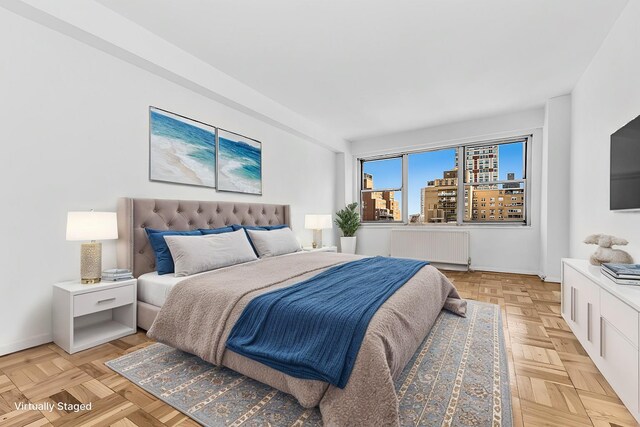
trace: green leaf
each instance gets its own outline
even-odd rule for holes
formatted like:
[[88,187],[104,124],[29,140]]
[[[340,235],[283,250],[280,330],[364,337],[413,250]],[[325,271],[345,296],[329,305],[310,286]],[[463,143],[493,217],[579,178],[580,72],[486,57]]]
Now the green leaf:
[[357,211],[358,203],[351,203],[343,209],[339,210],[336,214],[336,218],[335,223],[341,230],[345,238],[346,237],[353,237],[360,226],[360,217]]

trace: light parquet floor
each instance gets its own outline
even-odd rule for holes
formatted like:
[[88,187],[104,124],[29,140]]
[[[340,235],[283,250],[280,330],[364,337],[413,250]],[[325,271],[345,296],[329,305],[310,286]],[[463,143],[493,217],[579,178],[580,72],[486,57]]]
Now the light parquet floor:
[[[558,284],[544,283],[534,276],[480,272],[446,272],[464,298],[500,304],[502,310],[511,382],[515,426],[637,426],[636,422],[589,358],[560,316],[560,288]],[[0,357],[0,426],[46,426],[65,427],[89,425],[126,427],[139,426],[197,426],[195,422],[109,369],[103,362],[150,344],[143,332],[70,356],[53,343]],[[43,403],[93,403],[92,412],[80,412],[17,410],[15,404],[20,402]]]
[[453,281],[462,297],[501,305],[510,373],[514,426],[612,426],[634,426],[638,425],[583,349],[560,315],[560,284],[542,282],[537,276],[481,272],[446,272],[447,276]]

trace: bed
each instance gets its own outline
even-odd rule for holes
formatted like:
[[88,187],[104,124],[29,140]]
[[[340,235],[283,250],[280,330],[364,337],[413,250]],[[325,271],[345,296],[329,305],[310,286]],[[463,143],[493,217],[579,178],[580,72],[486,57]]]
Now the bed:
[[175,230],[222,227],[231,224],[256,225],[289,224],[289,207],[285,205],[252,204],[144,199],[121,199],[119,210],[120,239],[118,245],[119,266],[130,268],[139,279],[138,323],[152,338],[198,356],[211,363],[225,366],[294,396],[305,407],[320,406],[325,425],[398,425],[398,411],[394,382],[430,330],[443,307],[464,316],[465,305],[448,279],[432,266],[421,266],[410,279],[387,299],[370,319],[347,383],[341,387],[320,380],[295,377],[228,349],[225,344],[233,329],[246,308],[254,299],[316,277],[336,267],[362,260],[361,256],[322,252],[298,253],[259,260],[183,278],[154,275],[154,258],[146,237],[144,227]]
[[137,306],[138,326],[146,331],[150,328],[171,288],[181,280],[170,275],[158,276],[155,272],[155,257],[146,235],[145,227],[164,230],[185,230],[217,228],[233,224],[256,226],[290,224],[290,207],[286,205],[251,203],[136,198],[120,198],[118,202],[118,224],[117,261],[118,267],[130,269],[136,279],[145,275],[141,285],[145,288],[139,295]]

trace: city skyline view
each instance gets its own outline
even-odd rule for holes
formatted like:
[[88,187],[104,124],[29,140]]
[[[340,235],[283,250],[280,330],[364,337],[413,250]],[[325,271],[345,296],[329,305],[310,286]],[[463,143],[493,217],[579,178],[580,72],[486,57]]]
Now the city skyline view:
[[[408,154],[408,181],[405,190],[408,194],[408,209],[409,215],[421,214],[421,189],[427,186],[427,182],[442,178],[444,171],[455,170],[456,148]],[[374,177],[374,189],[393,189],[402,187],[402,157],[374,161],[366,161],[363,166],[363,173],[370,174]],[[516,179],[523,179],[523,169],[524,141],[498,145],[499,164],[498,165],[498,180],[507,180],[507,173],[514,173]],[[402,207],[402,197],[407,196],[399,191],[395,191],[395,198]]]

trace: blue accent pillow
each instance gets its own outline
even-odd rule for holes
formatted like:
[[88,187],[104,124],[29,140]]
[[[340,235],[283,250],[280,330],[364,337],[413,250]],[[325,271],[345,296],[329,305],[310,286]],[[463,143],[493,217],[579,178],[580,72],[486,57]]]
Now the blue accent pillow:
[[259,257],[258,251],[256,249],[248,233],[246,233],[246,230],[268,230],[266,231],[281,229],[290,227],[286,224],[275,225],[261,226],[248,226],[236,224],[231,225],[234,231],[244,229],[247,237],[250,243],[252,248],[257,256]]
[[174,262],[164,236],[175,236],[179,235],[186,236],[195,236],[202,235],[201,230],[183,231],[176,231],[158,230],[150,228],[145,228],[150,244],[154,251],[156,260],[156,270],[159,275],[174,273]]
[[231,225],[235,232],[236,231],[240,229],[259,230],[273,230],[285,228],[290,227],[286,224],[275,225],[261,226],[248,226],[236,224]]
[[227,226],[218,228],[210,229],[199,229],[200,232],[204,235],[219,234],[223,233],[237,231],[231,226]]

